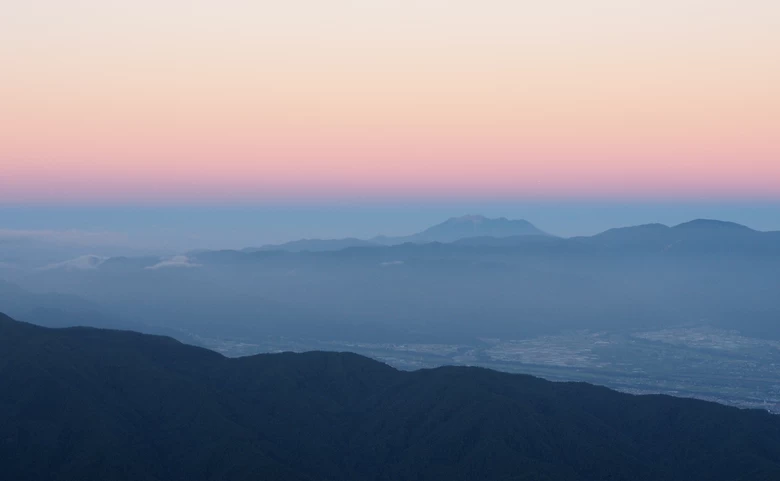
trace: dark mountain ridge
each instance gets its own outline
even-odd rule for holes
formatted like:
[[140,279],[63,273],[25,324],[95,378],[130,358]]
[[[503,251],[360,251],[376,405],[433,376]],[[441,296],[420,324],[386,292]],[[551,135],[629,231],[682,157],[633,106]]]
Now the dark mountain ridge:
[[595,481],[600,480],[768,480],[780,477],[780,419],[762,411],[745,411],[706,402],[660,396],[633,396],[582,383],[554,383],[524,375],[513,375],[477,368],[455,367],[403,372],[355,354],[329,352],[268,354],[232,359],[164,337],[88,328],[48,329],[17,322],[0,314],[0,463],[4,479],[47,480],[191,480],[405,480],[446,479]]

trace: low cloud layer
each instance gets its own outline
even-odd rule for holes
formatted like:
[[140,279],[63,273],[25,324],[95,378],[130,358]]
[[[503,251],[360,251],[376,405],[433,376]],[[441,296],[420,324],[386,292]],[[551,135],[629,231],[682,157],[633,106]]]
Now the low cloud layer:
[[201,264],[194,263],[186,256],[175,256],[169,259],[162,261],[155,265],[146,267],[145,269],[150,270],[155,270],[165,268],[169,268],[186,267],[184,268],[199,267]]

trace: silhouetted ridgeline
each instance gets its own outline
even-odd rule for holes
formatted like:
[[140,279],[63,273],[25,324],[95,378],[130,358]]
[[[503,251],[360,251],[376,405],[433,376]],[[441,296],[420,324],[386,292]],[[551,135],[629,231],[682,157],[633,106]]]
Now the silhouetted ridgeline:
[[233,359],[163,337],[86,328],[48,329],[17,322],[0,314],[0,478],[11,480],[189,481],[206,480],[594,480],[780,480],[780,419],[759,411],[745,411],[705,402],[661,396],[630,396],[587,384],[553,383],[532,377],[464,367],[404,372],[350,353],[273,354]]

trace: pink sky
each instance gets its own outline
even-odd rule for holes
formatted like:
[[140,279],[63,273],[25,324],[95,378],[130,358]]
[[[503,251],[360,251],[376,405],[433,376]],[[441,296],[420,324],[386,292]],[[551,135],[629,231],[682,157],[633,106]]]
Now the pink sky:
[[252,200],[323,197],[448,197],[780,198],[780,3],[773,1],[708,1],[552,0],[548,2],[409,0],[249,2],[154,1],[121,2],[82,0],[72,2],[32,1],[5,7],[0,25],[0,202]]

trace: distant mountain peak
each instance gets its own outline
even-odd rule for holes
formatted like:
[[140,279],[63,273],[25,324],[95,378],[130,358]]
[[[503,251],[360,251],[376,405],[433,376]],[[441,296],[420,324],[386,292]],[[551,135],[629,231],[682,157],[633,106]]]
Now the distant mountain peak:
[[511,220],[505,217],[491,218],[478,214],[468,214],[462,216],[449,218],[443,222],[432,226],[418,233],[407,236],[396,237],[378,236],[372,240],[387,245],[394,245],[408,243],[428,243],[435,242],[448,243],[468,238],[481,237],[487,237],[502,238],[531,235],[542,236],[550,236],[525,219]]
[[417,243],[424,242],[453,242],[461,239],[481,236],[501,238],[528,235],[548,235],[526,220],[510,220],[504,217],[496,218],[489,218],[485,216],[476,214],[470,214],[458,217],[453,217],[439,224],[430,227],[419,233],[406,237],[390,239],[396,243],[400,241]]

